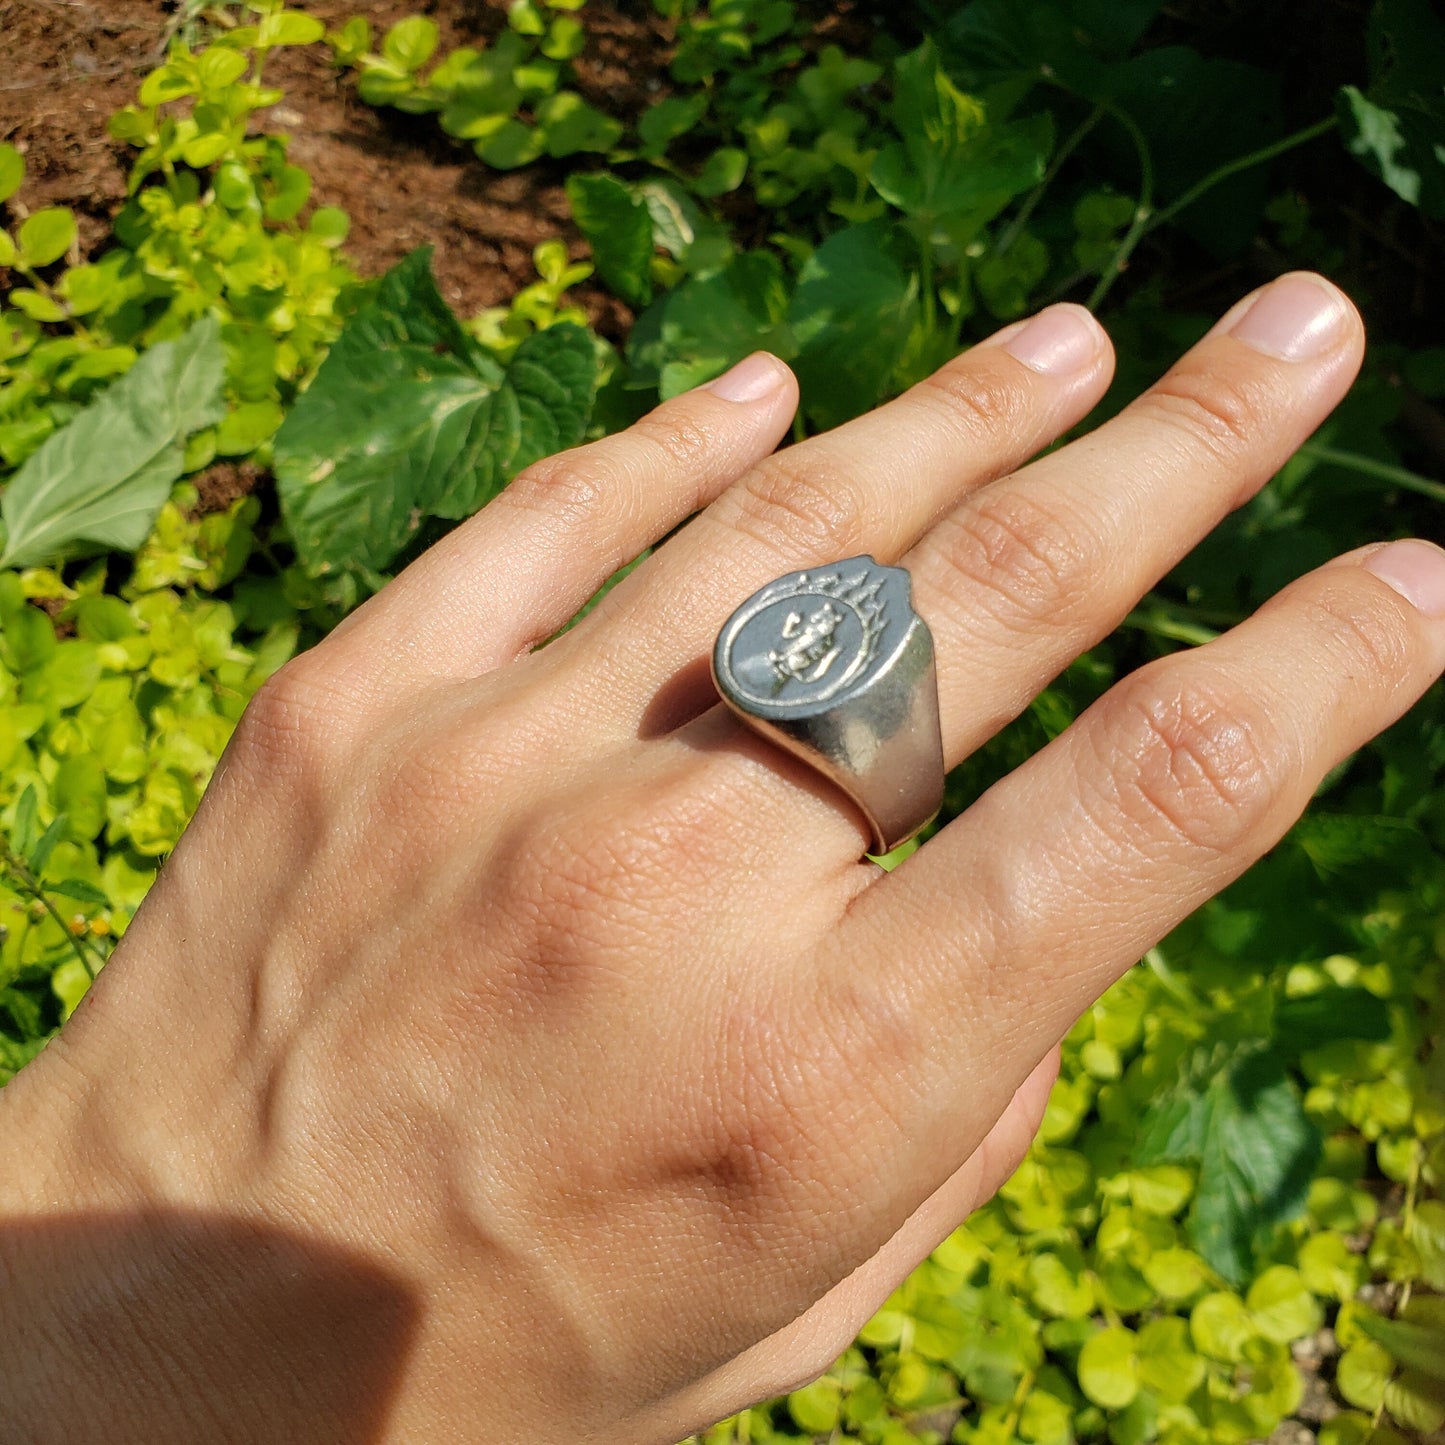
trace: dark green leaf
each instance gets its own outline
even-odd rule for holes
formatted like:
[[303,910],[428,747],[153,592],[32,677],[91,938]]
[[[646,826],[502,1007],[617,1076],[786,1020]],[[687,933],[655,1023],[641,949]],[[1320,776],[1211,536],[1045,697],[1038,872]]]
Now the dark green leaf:
[[646,156],[654,158],[663,154],[671,141],[691,130],[702,117],[708,107],[708,96],[704,91],[691,96],[665,98],[645,110],[636,124]]
[[1385,1001],[1363,989],[1351,987],[1330,987],[1310,995],[1284,1000],[1277,1006],[1275,1018],[1276,1035],[1280,1044],[1298,1052],[1321,1047],[1345,1039],[1380,1041],[1389,1038],[1391,1030],[1389,1009]]
[[1199,1165],[1199,1184],[1188,1222],[1196,1248],[1223,1277],[1237,1284],[1249,1277],[1257,1249],[1272,1227],[1300,1213],[1322,1143],[1318,1130],[1305,1114],[1279,1053],[1252,1040],[1200,1049],[1178,1087],[1148,1109],[1135,1153],[1135,1163],[1181,1162]]
[[637,349],[631,354],[654,376],[664,397],[675,395],[716,376],[755,349],[764,348],[786,356],[792,347],[785,328],[786,292],[781,265],[771,253],[757,251],[740,254],[725,269],[713,275],[684,282],[665,297],[646,316],[657,318],[656,329],[641,326]]
[[624,300],[634,307],[645,305],[652,297],[650,266],[654,254],[653,223],[648,204],[623,183],[605,172],[587,175],[575,174],[567,178],[566,191],[576,223],[591,246],[599,276]]
[[98,907],[108,906],[110,901],[106,894],[92,884],[76,878],[68,878],[52,882],[46,881],[45,888],[47,892]]
[[1363,91],[1353,86],[1343,86],[1337,101],[1346,147],[1400,197],[1435,219],[1445,217],[1445,81],[1445,20],[1428,0],[1377,0],[1369,26],[1370,85]]
[[38,876],[42,874],[57,844],[65,837],[68,825],[66,815],[62,813],[56,816],[28,853],[27,860],[33,872]]
[[826,240],[803,266],[787,315],[799,348],[792,364],[801,384],[803,409],[819,427],[832,427],[876,405],[888,392],[890,376],[919,317],[918,285],[913,261],[900,234],[888,221],[880,220],[842,229]]
[[416,533],[424,517],[458,519],[478,509],[524,464],[580,441],[590,404],[595,365],[592,344],[584,330],[561,324],[528,338],[505,369],[468,337],[441,298],[431,274],[429,249],[423,247],[386,274],[373,300],[352,318],[275,439],[275,466],[283,512],[303,562],[317,572],[353,567],[374,571],[385,568]]
[[18,855],[28,857],[38,841],[40,834],[38,824],[38,804],[36,790],[33,784],[27,784],[17,801],[10,840],[11,846]]

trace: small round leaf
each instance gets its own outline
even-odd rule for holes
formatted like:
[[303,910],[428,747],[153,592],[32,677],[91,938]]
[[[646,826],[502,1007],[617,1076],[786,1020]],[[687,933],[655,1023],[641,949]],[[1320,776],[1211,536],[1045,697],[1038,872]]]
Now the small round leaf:
[[19,151],[10,143],[0,143],[0,202],[7,200],[19,189],[25,174],[25,163]]
[[1138,1394],[1141,1385],[1138,1359],[1136,1351],[1137,1339],[1133,1331],[1119,1327],[1105,1329],[1094,1335],[1085,1343],[1078,1360],[1078,1378],[1080,1386],[1090,1400],[1104,1408],[1117,1410],[1126,1408]]
[[52,207],[35,212],[21,224],[17,235],[22,263],[32,268],[41,267],[51,264],[64,256],[76,239],[76,223],[73,213],[65,207]]

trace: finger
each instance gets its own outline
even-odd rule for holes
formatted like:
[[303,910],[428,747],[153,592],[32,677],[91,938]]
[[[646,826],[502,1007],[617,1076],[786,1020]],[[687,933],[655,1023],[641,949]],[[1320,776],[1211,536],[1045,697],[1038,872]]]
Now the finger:
[[[1228,512],[1254,494],[1341,399],[1359,366],[1364,338],[1358,315],[1345,296],[1321,277],[1295,273],[1245,299],[1155,385],[1102,428],[969,495],[902,560],[911,572],[914,603],[934,634],[945,761],[955,764],[1018,714],[1070,660],[1112,630],[1144,592]],[[722,720],[733,741],[719,752],[718,721],[709,715],[684,728],[677,742],[712,753],[714,767],[734,766],[734,790],[746,786],[758,837],[774,848],[796,838],[822,874],[855,860],[869,835],[861,814],[836,788],[819,789],[805,767]]]
[[568,622],[610,575],[711,499],[775,448],[791,421],[797,402],[796,382],[783,362],[759,351],[714,381],[667,401],[624,431],[531,464],[484,508],[437,543],[332,634],[333,640],[364,635],[367,654],[386,658],[389,680],[406,687],[419,678],[471,677],[518,656]]
[[951,767],[1017,715],[1073,658],[1111,632],[1140,598],[1230,511],[1254,495],[1342,399],[1361,363],[1364,337],[1358,314],[1343,293],[1320,277],[1300,272],[1282,278],[1242,301],[1164,377],[1104,426],[971,496],[930,532],[904,561],[912,573],[915,605],[931,626],[938,649],[940,708],[946,760]]
[[[704,655],[727,612],[759,586],[789,570],[867,551],[883,561],[897,557],[962,495],[1023,461],[1081,418],[1104,391],[1113,362],[1105,335],[1083,307],[1055,306],[966,352],[880,409],[766,459],[617,588],[577,637],[589,692],[611,698],[621,728],[632,732],[664,683]],[[705,683],[693,698],[706,705]]]
[[[1073,725],[893,873],[862,893],[811,983],[819,1013],[800,1031],[837,1047],[814,1068],[838,1070],[851,1058],[890,1082],[889,1102],[853,1142],[853,1158],[892,1157],[902,1185],[890,1207],[900,1218],[925,1194],[930,1174],[945,1178],[952,1122],[962,1106],[984,1121],[996,1115],[1039,1056],[1103,990],[1165,933],[1271,847],[1298,816],[1326,771],[1402,714],[1445,667],[1445,551],[1409,540],[1356,553],[1305,577],[1217,642],[1152,663],[1116,686]],[[837,1108],[820,1103],[799,1126],[810,1138]],[[905,973],[896,958],[898,938],[912,939]]]

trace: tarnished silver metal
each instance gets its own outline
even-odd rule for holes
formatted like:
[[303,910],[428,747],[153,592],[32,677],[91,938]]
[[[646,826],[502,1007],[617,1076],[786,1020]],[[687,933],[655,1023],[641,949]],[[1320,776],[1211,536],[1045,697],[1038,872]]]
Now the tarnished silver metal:
[[785,575],[756,592],[722,625],[713,650],[712,673],[721,697],[747,725],[807,762],[841,788],[860,807],[873,833],[873,854],[888,853],[934,818],[943,800],[944,772],[933,642],[928,627],[913,609],[909,573],[862,556]]

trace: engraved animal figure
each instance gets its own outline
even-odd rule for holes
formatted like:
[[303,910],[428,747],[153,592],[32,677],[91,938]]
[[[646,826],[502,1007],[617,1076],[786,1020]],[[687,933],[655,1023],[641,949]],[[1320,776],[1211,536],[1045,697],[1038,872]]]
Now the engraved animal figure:
[[805,619],[799,611],[789,611],[782,629],[782,637],[788,645],[769,652],[768,659],[781,681],[817,682],[822,679],[842,651],[833,636],[844,615],[831,601],[826,601]]

